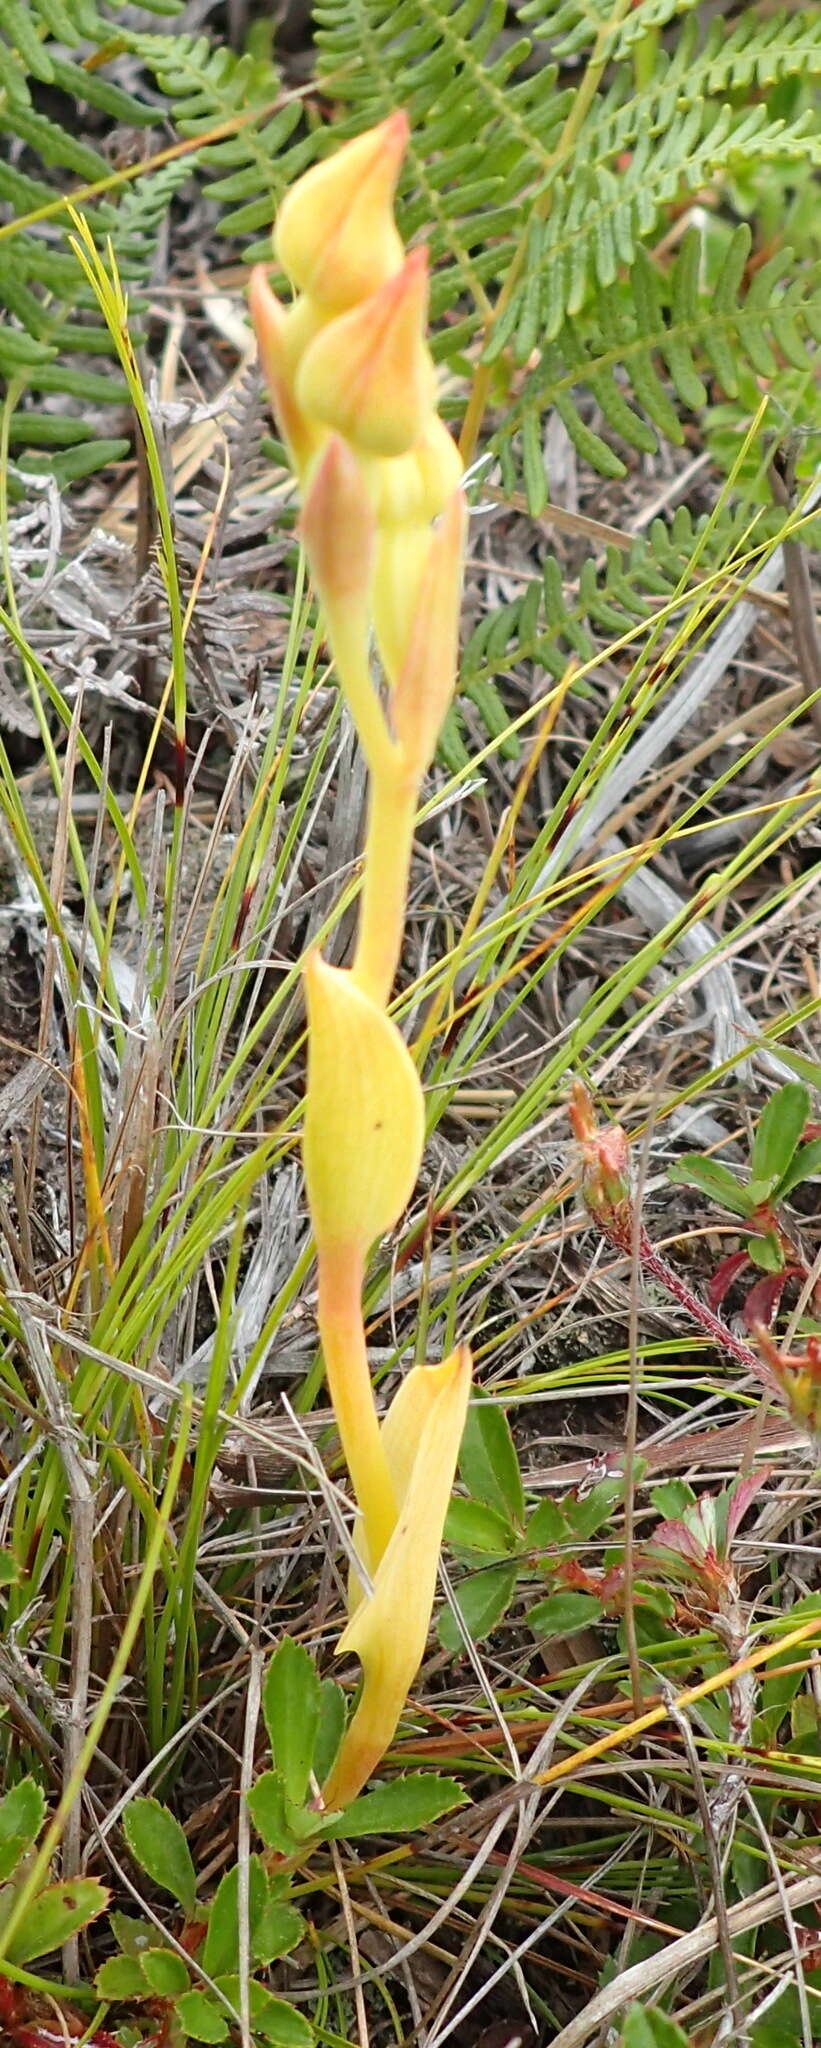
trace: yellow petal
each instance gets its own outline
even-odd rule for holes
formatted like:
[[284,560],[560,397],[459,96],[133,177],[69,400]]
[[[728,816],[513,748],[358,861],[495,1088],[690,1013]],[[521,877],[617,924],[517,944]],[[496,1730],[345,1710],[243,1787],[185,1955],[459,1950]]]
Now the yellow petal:
[[271,290],[264,267],[257,265],[252,273],[249,288],[249,310],[256,335],[260,364],[268,386],[274,412],[294,469],[301,475],[320,444],[322,431],[309,421],[299,406],[293,384],[294,337],[291,311],[287,312]]
[[379,524],[429,523],[439,515],[462,479],[463,467],[459,451],[447,427],[435,412],[426,423],[419,439],[408,454],[380,463],[374,470],[375,505]]
[[[381,1424],[380,1438],[395,1505],[394,1521],[407,1498],[424,1435],[442,1395],[452,1385],[454,1366],[452,1357],[437,1365],[414,1366],[402,1381]],[[354,1547],[371,1581],[375,1579],[379,1558],[374,1553],[360,1517],[354,1533]],[[348,1586],[348,1608],[351,1619],[364,1598],[363,1583],[351,1567]]]
[[[470,1390],[471,1360],[467,1347],[461,1347],[436,1371],[438,1384],[420,1432],[416,1454],[396,1527],[377,1571],[372,1595],[361,1602],[340,1639],[339,1654],[355,1653],[363,1665],[364,1681],[359,1704],[323,1794],[327,1807],[342,1809],[358,1794],[393,1738],[408,1692],[424,1655],[434,1598],[441,1537],[452,1488]],[[428,1396],[413,1386],[407,1404],[409,1409],[425,1403]]]
[[451,702],[456,679],[466,513],[464,496],[460,489],[453,495],[434,534],[419,589],[407,649],[390,703],[393,726],[408,770],[420,778],[430,765],[444,719]]
[[355,985],[349,972],[328,966],[316,952],[310,956],[305,973],[309,1031],[308,1068],[303,1145],[303,1163],[313,1225],[320,1253],[365,1252],[372,1242],[393,1227],[409,1201],[418,1173],[424,1138],[424,1111],[421,1084],[409,1053],[394,1023]]
[[296,287],[322,301],[331,310],[341,310],[368,296],[401,267],[404,253],[391,211],[409,130],[408,118],[401,109],[377,126],[340,148],[333,156],[305,173],[286,195],[277,218],[274,240],[278,259]]
[[377,511],[377,547],[374,580],[374,626],[380,655],[390,684],[396,685],[407,652],[411,628],[419,607],[421,581],[430,550],[431,522],[441,513],[461,482],[462,465],[458,450],[444,423],[434,414],[419,442],[407,456],[373,465],[369,480]]
[[425,339],[428,287],[426,251],[420,248],[407,259],[400,272],[367,299],[322,327],[301,358],[296,377],[296,392],[302,411],[349,439],[358,452],[386,457],[397,457],[414,447],[433,413],[435,402],[435,372]]

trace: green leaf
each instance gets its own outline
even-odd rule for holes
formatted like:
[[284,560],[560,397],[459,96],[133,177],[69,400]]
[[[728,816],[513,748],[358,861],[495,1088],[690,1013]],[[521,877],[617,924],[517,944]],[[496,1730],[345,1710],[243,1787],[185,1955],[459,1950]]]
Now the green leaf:
[[698,1154],[687,1154],[668,1169],[668,1179],[675,1185],[695,1187],[707,1197],[732,1213],[741,1217],[749,1217],[754,1207],[747,1190],[729,1169],[716,1161],[703,1158]]
[[[269,1880],[259,1857],[252,1854],[249,1860],[248,1879],[248,1914],[250,1955],[255,1966],[266,1966],[295,1947],[303,1936],[305,1924],[300,1912],[277,1897],[272,1898]],[[211,1905],[202,1959],[204,1969],[213,1979],[239,1968],[239,1869],[235,1866],[223,1876]]]
[[563,1590],[550,1596],[530,1610],[527,1615],[528,1625],[537,1637],[556,1638],[572,1634],[578,1629],[599,1621],[602,1615],[602,1603],[592,1596]]
[[190,1975],[183,1958],[170,1948],[155,1947],[145,1952],[140,1959],[140,1964],[146,1980],[155,1993],[164,1998],[175,1999],[189,1987]]
[[14,1873],[22,1859],[26,1854],[30,1846],[29,1838],[21,1836],[12,1836],[0,1843],[0,1883],[5,1883]]
[[[210,1978],[239,1968],[239,1938],[238,1923],[239,1901],[239,1868],[235,1865],[223,1875],[210,1906],[207,1931],[202,1953],[203,1968]],[[259,1857],[253,1855],[249,1858],[248,1877],[248,1904],[249,1938],[267,1903],[268,1891],[266,1875]]]
[[196,1877],[189,1847],[181,1826],[174,1816],[156,1800],[151,1798],[136,1798],[127,1806],[123,1818],[123,1828],[131,1852],[137,1862],[150,1878],[179,1902],[188,1918],[193,1916],[196,1906]]
[[252,1959],[257,1967],[264,1968],[292,1951],[304,1937],[306,1930],[305,1920],[295,1907],[283,1901],[270,1898],[252,1933],[251,1942]]
[[621,2039],[623,2048],[688,2048],[688,2038],[679,2025],[659,2009],[654,2007],[642,2007],[636,2004],[629,2008],[625,2021]]
[[18,1967],[58,1949],[73,1935],[85,1927],[104,1910],[110,1899],[110,1891],[96,1879],[79,1879],[48,1886],[35,1898],[26,1913],[24,1922],[8,1946],[8,1960]]
[[764,1180],[772,1188],[787,1171],[810,1113],[810,1093],[800,1081],[790,1081],[779,1088],[770,1099],[757,1125],[751,1157],[751,1172],[753,1180]]
[[138,1958],[146,1949],[157,1945],[158,1937],[157,1929],[149,1922],[135,1916],[129,1916],[119,1912],[112,1912],[109,1917],[109,1927],[121,1950],[128,1956]]
[[263,1710],[270,1741],[274,1766],[282,1778],[287,1796],[298,1805],[304,1801],[308,1787],[320,1717],[320,1696],[318,1676],[309,1653],[289,1637],[285,1637],[270,1660],[263,1687]]
[[526,1532],[527,1548],[534,1550],[542,1550],[567,1540],[569,1534],[567,1521],[561,1506],[550,1498],[544,1498],[528,1519]]
[[697,1497],[692,1487],[682,1480],[671,1480],[660,1484],[652,1489],[650,1496],[652,1506],[664,1519],[680,1519],[695,1502]]
[[425,1827],[443,1815],[466,1803],[466,1794],[456,1781],[424,1772],[410,1774],[354,1800],[340,1817],[323,1826],[323,1839],[354,1839],[363,1836],[412,1832]]
[[777,1199],[781,1200],[786,1198],[794,1188],[806,1180],[821,1176],[821,1138],[815,1138],[798,1147],[794,1154],[788,1170],[779,1182],[775,1192]]
[[622,1501],[624,1486],[623,1478],[620,1474],[597,1482],[582,1499],[566,1499],[563,1505],[570,1525],[572,1534],[581,1540],[587,1540],[609,1521],[615,1508]]
[[143,1999],[151,1995],[139,1961],[131,1955],[122,1954],[108,1958],[99,1968],[95,1977],[95,1988],[100,1998],[117,2002],[126,2000]]
[[[295,2007],[276,1997],[253,1978],[248,1984],[250,2017],[254,2031],[275,2048],[313,2048],[315,2037],[311,2024]],[[240,1981],[237,1975],[217,1979],[219,1988],[238,2012],[240,2008]]]
[[225,2013],[207,1994],[197,1988],[184,1993],[178,2000],[175,2007],[175,2016],[186,2035],[194,2040],[209,2043],[221,2043],[229,2037],[229,2026]]
[[21,1569],[16,1559],[10,1551],[3,1549],[0,1553],[0,1587],[10,1586],[18,1583],[21,1577]]
[[747,1252],[752,1263],[761,1270],[768,1273],[780,1273],[784,1271],[785,1259],[777,1234],[769,1232],[764,1235],[753,1235],[747,1239]]
[[[462,1580],[456,1590],[456,1604],[461,1615],[465,1631],[473,1642],[481,1641],[493,1628],[506,1612],[514,1593],[518,1567],[512,1563],[489,1567]],[[446,1607],[439,1616],[438,1627],[439,1638],[445,1648],[456,1654],[463,1647],[463,1637],[456,1616]]]
[[343,1689],[333,1680],[329,1678],[320,1682],[319,1718],[313,1756],[313,1770],[318,1782],[322,1785],[328,1776],[338,1753],[346,1726],[346,1699]]
[[495,1509],[477,1501],[454,1498],[451,1503],[446,1518],[444,1535],[447,1542],[457,1548],[500,1556],[507,1556],[517,1543],[516,1533],[509,1520]]
[[513,1520],[518,1528],[523,1528],[525,1520],[524,1496],[517,1455],[508,1423],[503,1410],[485,1399],[473,1403],[469,1409],[459,1457],[459,1471],[468,1492],[477,1500],[499,1511],[504,1518]]
[[35,1840],[41,1829],[45,1812],[45,1798],[42,1790],[29,1775],[12,1787],[0,1800],[0,1843],[13,1838],[22,1838],[27,1845]]
[[321,1815],[295,1806],[287,1797],[281,1776],[275,1771],[270,1770],[261,1774],[248,1795],[248,1808],[255,1827],[266,1845],[286,1855],[292,1854],[307,1839],[321,1827]]

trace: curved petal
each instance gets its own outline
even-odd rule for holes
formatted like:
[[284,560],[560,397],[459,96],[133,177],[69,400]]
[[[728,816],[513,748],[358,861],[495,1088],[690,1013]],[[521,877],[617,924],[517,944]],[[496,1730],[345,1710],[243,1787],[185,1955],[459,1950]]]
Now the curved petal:
[[428,1401],[428,1390],[411,1374],[404,1385],[409,1391],[398,1412],[395,1428],[398,1434],[404,1411],[414,1426],[427,1408],[397,1525],[377,1571],[372,1596],[361,1602],[340,1639],[338,1653],[354,1652],[363,1664],[364,1681],[359,1704],[323,1794],[326,1807],[343,1809],[360,1791],[392,1740],[408,1692],[424,1655],[434,1598],[441,1537],[452,1488],[470,1392],[471,1358],[467,1346],[460,1346],[436,1372],[437,1384],[433,1399]]

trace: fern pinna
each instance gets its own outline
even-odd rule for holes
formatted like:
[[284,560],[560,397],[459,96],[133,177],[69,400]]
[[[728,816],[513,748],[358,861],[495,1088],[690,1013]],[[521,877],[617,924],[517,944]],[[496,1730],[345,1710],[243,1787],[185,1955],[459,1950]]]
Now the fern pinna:
[[[47,471],[62,485],[131,450],[131,439],[94,432],[86,414],[122,404],[125,390],[112,366],[95,367],[95,359],[110,355],[110,337],[94,312],[75,259],[66,246],[65,196],[99,186],[113,189],[85,205],[96,234],[112,238],[122,273],[137,286],[148,276],[160,222],[188,167],[174,162],[131,183],[112,179],[112,162],[89,142],[78,138],[78,109],[87,108],[110,123],[148,128],[157,122],[157,108],[115,82],[103,60],[123,49],[116,39],[117,7],[95,5],[95,0],[0,0],[0,130],[8,142],[0,163],[0,373],[5,385],[4,450],[12,450],[6,473],[17,496],[36,473]],[[150,0],[153,13],[170,17],[176,10],[176,0]]]

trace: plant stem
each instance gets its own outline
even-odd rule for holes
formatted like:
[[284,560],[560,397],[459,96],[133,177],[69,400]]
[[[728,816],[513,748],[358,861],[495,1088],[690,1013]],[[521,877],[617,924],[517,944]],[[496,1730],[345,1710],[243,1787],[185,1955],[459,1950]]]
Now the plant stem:
[[418,795],[416,783],[400,761],[372,775],[358,936],[352,972],[359,987],[380,1007],[387,1005],[399,961],[404,926],[408,879]]
[[[320,1256],[318,1318],[329,1391],[336,1418],[341,1443],[364,1524],[367,1568],[375,1572],[397,1522],[397,1505],[380,1431],[369,1368],[361,1303],[364,1263],[361,1254],[344,1249]],[[345,1075],[340,1075],[340,1087],[345,1087]]]

